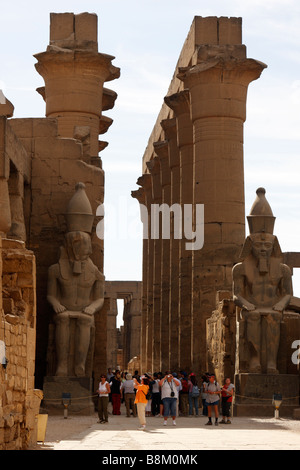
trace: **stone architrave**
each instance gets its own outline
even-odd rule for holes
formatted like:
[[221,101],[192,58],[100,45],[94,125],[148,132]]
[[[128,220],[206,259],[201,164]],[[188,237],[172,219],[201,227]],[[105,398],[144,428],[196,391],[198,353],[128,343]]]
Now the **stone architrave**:
[[[56,376],[66,377],[72,375],[79,377],[87,376],[86,362],[91,340],[91,332],[94,325],[94,314],[102,308],[104,301],[104,276],[93,263],[90,258],[91,250],[91,240],[90,236],[94,218],[90,204],[85,192],[85,187],[84,183],[77,183],[76,191],[69,203],[66,214],[67,232],[65,236],[65,246],[61,247],[61,255],[58,263],[49,267],[48,278],[47,299],[55,313],[54,320],[56,329],[55,338],[57,362]],[[74,338],[72,334],[71,323],[74,318],[76,324]],[[74,364],[71,363],[71,350],[74,350]]]
[[273,235],[273,230],[275,218],[265,196],[265,188],[257,188],[257,196],[251,209],[248,219],[250,234],[246,239],[241,254],[242,261],[233,267],[233,292],[235,304],[241,309],[237,319],[237,335],[238,341],[237,350],[236,373],[247,372],[261,374],[261,373],[278,374],[277,358],[280,341],[280,326],[283,319],[283,312],[288,305],[292,295],[292,284],[290,268],[282,262],[282,254],[277,237]]

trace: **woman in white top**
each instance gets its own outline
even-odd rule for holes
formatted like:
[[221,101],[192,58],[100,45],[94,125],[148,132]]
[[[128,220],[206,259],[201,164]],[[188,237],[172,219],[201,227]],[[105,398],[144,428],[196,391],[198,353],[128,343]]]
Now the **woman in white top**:
[[164,409],[164,425],[166,425],[169,414],[171,414],[174,427],[176,424],[176,420],[175,422],[177,407],[178,391],[178,387],[181,383],[176,379],[174,378],[172,374],[168,374],[160,381],[159,385],[161,388],[161,398],[163,403]]
[[99,423],[108,423],[108,411],[107,409],[109,401],[110,386],[108,382],[106,381],[106,377],[103,373],[103,375],[101,375],[101,380],[99,384],[99,387],[97,392],[99,396],[98,401],[98,411]]

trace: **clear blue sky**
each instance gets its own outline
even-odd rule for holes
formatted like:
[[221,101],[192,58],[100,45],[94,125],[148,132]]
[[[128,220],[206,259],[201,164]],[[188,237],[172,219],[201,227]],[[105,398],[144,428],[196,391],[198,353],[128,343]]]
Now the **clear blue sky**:
[[[99,51],[115,56],[114,65],[121,67],[121,78],[106,85],[119,93],[114,109],[105,113],[115,121],[108,132],[101,137],[110,144],[101,154],[106,175],[105,201],[112,214],[106,218],[107,236],[105,240],[105,274],[107,279],[142,279],[142,244],[137,201],[131,198],[131,190],[137,189],[136,182],[142,171],[142,157],[175,68],[178,57],[194,16],[241,16],[243,20],[243,42],[247,47],[247,56],[268,64],[260,79],[249,85],[244,144],[246,213],[250,210],[257,187],[264,186],[276,219],[275,230],[283,251],[300,251],[300,141],[300,2],[296,0],[209,0],[160,0],[64,1],[1,1],[0,20],[0,87],[15,106],[15,117],[39,117],[45,114],[44,102],[34,89],[43,85],[43,80],[35,70],[33,54],[44,51],[49,41],[49,12],[93,12],[98,15]],[[294,294],[300,296],[299,274],[294,274]]]

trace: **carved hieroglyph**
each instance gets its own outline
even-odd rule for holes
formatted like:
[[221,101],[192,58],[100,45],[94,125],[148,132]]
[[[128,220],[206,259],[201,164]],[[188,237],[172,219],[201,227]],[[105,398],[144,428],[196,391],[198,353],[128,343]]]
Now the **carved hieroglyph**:
[[[90,258],[91,251],[91,240],[90,236],[94,219],[91,206],[85,192],[85,185],[79,182],[76,186],[76,191],[69,203],[66,214],[67,230],[65,237],[65,244],[61,249],[60,259],[57,264],[50,266],[48,274],[48,286],[47,299],[54,309],[55,315],[54,319],[56,327],[55,337],[57,360],[56,376],[68,376],[70,368],[68,367],[70,340],[74,341],[75,353],[74,374],[79,377],[86,375],[85,366],[91,338],[91,329],[94,325],[94,313],[102,308],[104,301],[104,276],[93,263]],[[75,338],[70,338],[70,322],[72,318],[76,320]]]
[[233,267],[233,294],[236,305],[241,308],[237,327],[238,351],[237,372],[267,373],[272,374],[278,373],[277,362],[277,357],[280,338],[280,324],[283,318],[283,312],[290,300],[292,293],[291,269],[282,262],[282,254],[277,237],[273,233],[275,218],[265,196],[265,188],[260,188],[256,191],[257,195],[248,217],[250,235],[246,238],[241,255],[242,261]]

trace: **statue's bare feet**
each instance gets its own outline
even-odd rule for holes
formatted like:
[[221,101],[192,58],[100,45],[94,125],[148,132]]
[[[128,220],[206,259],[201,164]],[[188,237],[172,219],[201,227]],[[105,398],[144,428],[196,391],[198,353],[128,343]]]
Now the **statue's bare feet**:
[[85,370],[84,366],[78,365],[76,366],[75,367],[75,375],[78,377],[84,377],[85,375]]
[[252,373],[260,374],[261,372],[261,367],[260,365],[257,365],[250,367],[249,372]]

